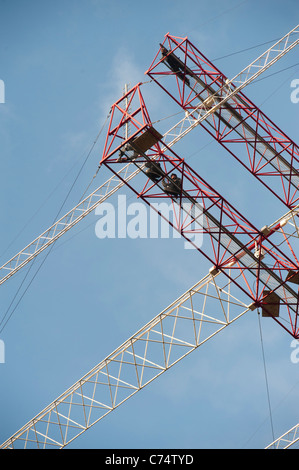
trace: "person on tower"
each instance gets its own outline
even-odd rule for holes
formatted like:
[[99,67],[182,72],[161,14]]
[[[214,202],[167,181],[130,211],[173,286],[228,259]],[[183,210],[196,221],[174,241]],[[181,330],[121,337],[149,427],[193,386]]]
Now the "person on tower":
[[148,177],[153,181],[156,182],[160,180],[162,176],[161,166],[159,162],[149,161],[148,160],[145,164],[146,169],[145,172]]
[[165,178],[162,180],[162,184],[165,192],[166,193],[175,197],[179,196],[181,189],[181,179],[174,173],[173,173],[170,178]]
[[188,78],[186,76],[186,71],[184,65],[173,53],[168,51],[162,44],[160,44],[161,50],[162,59],[167,62],[170,68],[181,80],[186,82],[188,86],[190,86],[190,82]]

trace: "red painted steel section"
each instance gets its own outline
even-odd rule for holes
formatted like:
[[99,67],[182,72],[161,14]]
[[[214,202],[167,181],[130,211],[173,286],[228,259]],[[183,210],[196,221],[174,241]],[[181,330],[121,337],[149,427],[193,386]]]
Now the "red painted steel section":
[[115,103],[111,106],[109,125],[107,134],[101,164],[104,159],[108,157],[123,146],[125,139],[126,126],[131,125],[130,134],[130,138],[136,134],[148,124],[150,123],[150,118],[140,90],[141,83],[139,83],[126,93]]
[[[202,121],[200,125],[236,159],[244,167],[283,203],[290,209],[294,208],[299,202],[299,147],[250,100],[240,92],[216,110],[207,120]],[[222,73],[186,38],[178,38],[167,34],[154,60],[146,73],[173,99],[186,111],[192,112],[205,100],[210,96],[211,104],[216,104],[223,94],[227,77]],[[162,54],[163,46],[167,48],[168,54]],[[217,91],[222,88],[220,95],[216,96]],[[230,83],[230,88],[235,89],[234,85]],[[174,62],[169,61],[170,57]]]
[[[132,107],[132,116],[128,111],[128,107],[123,105],[128,102],[126,95],[111,108],[118,108],[120,121],[116,123],[114,113],[112,113],[102,163],[123,181],[139,198],[150,206],[202,254],[210,261],[215,270],[220,270],[258,307],[262,306],[267,309],[264,302],[268,295],[273,292],[279,295],[282,314],[280,318],[273,318],[295,338],[299,337],[297,322],[298,310],[298,295],[286,280],[289,271],[299,272],[299,265],[294,255],[287,256],[271,242],[271,236],[280,226],[268,233],[260,231],[255,227],[171,149],[160,138],[144,152],[138,152],[122,161],[117,152],[127,144],[138,150],[134,144],[142,135],[156,135],[149,118],[139,87],[134,88],[132,93],[137,93],[138,103]],[[130,183],[120,176],[117,171],[124,162],[130,162],[142,171]],[[165,192],[162,182],[169,179],[174,172],[179,176],[180,182],[175,196]],[[172,206],[174,215],[172,221],[169,213],[163,215],[154,204],[161,199],[167,199]],[[145,165],[150,162],[159,167],[161,178],[155,181],[147,177]],[[121,131],[128,121],[134,123],[136,130],[126,141],[121,137]],[[203,233],[204,239],[203,247],[192,235]],[[202,215],[194,214],[199,207]],[[140,113],[143,119],[136,120]],[[267,259],[263,263],[263,255]]]

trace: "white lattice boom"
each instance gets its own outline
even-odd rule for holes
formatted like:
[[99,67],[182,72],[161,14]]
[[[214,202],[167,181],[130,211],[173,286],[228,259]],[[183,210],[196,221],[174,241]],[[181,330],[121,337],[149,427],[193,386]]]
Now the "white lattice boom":
[[[231,80],[223,87],[215,92],[215,96],[217,96],[216,105],[212,107],[205,102],[210,102],[211,95],[191,113],[186,113],[185,117],[163,135],[163,140],[168,147],[172,147],[176,143],[184,137],[204,120],[208,120],[218,108],[223,107],[224,104],[231,99],[237,99],[238,92],[245,87],[296,46],[299,42],[299,37],[291,42],[290,39],[292,35],[298,36],[299,31],[299,26],[297,26],[288,33]],[[99,187],[35,239],[0,268],[0,285],[3,283],[54,242],[73,227],[109,197],[124,185],[123,184],[114,175]],[[133,169],[128,165],[119,171],[119,175],[124,177],[128,181],[138,174],[139,170]],[[230,88],[229,83],[238,83],[239,85],[233,89]],[[277,160],[280,161],[280,156],[276,155]],[[242,132],[248,132],[247,128]],[[262,151],[265,158],[266,153]],[[232,117],[228,117],[228,122],[231,118]],[[196,113],[196,119],[193,118]]]
[[[219,273],[215,276],[209,274],[183,294],[83,377],[5,442],[0,448],[63,448],[131,397],[192,352],[240,318],[246,313],[253,314],[245,299],[240,299],[240,293],[233,283],[228,282],[226,277]],[[293,237],[298,241],[299,237],[299,230],[296,219],[299,212],[299,206],[273,223],[269,228],[273,227],[283,220],[283,227],[277,234],[279,244]]]
[[274,441],[265,448],[268,449],[287,449],[291,447],[296,444],[299,440],[299,424],[297,424],[288,431]]
[[[63,448],[68,444],[186,356],[248,312],[252,312],[231,283],[219,272],[215,277],[209,274],[181,296],[90,371],[3,444],[0,448]],[[165,143],[170,147],[185,136],[188,132],[210,116],[247,85],[299,43],[299,38],[291,42],[291,35],[297,35],[299,31],[297,26],[217,92],[217,104],[213,107],[203,102],[164,135]],[[0,268],[0,285],[4,282],[69,230],[115,192],[123,185],[115,175],[83,200],[75,207]],[[286,238],[284,229],[278,235],[285,241],[290,237],[298,238],[298,229],[296,219],[298,207],[285,216],[290,232]],[[128,181],[136,176],[140,169],[128,164],[120,170],[119,174]],[[238,86],[233,89],[229,88],[231,82]],[[194,112],[198,114],[194,120]]]
[[62,448],[111,412],[175,364],[225,328],[248,311],[247,306],[231,294],[231,287],[225,279],[225,285],[219,285],[218,277],[208,275],[181,296],[83,377],[4,443],[0,448]]

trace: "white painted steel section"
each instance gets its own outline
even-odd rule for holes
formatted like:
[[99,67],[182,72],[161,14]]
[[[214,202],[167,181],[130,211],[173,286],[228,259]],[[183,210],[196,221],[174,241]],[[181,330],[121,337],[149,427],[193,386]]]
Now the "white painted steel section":
[[287,449],[289,448],[299,441],[299,424],[297,424],[288,431],[274,441],[265,448],[267,449]]
[[[220,274],[214,277],[209,274],[187,291],[96,366],[0,446],[2,449],[9,448],[63,448],[163,373],[243,315],[249,310],[247,305],[232,294],[230,285]],[[218,279],[225,283],[219,285]]]
[[[217,105],[211,108],[205,104],[210,98],[206,100],[193,111],[198,113],[198,118],[196,119],[189,113],[178,123],[165,133],[163,137],[165,144],[171,147],[186,135],[227,101],[235,95],[243,88],[277,61],[299,43],[299,38],[289,44],[291,34],[299,34],[299,26],[297,26],[287,34],[224,86],[217,91],[218,101]],[[8,279],[75,225],[120,188],[124,184],[118,180],[116,176],[113,176],[55,223],[0,268],[0,285]],[[135,176],[140,170],[133,170],[127,165],[118,172],[123,177],[128,181]],[[233,90],[230,89],[229,82],[238,82],[241,84]],[[256,69],[259,62],[258,70],[253,73],[251,69]],[[223,97],[219,101],[219,94]]]

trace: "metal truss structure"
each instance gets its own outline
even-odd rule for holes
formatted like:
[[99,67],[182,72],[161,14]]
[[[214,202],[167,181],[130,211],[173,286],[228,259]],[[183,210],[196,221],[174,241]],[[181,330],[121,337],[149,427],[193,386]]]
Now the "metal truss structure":
[[293,29],[235,77],[230,80],[218,69],[186,38],[180,38],[167,34],[152,64],[146,73],[154,81],[186,112],[186,117],[177,125],[184,128],[185,135],[195,126],[200,125],[240,163],[275,195],[282,202],[290,209],[298,203],[299,165],[299,147],[250,100],[243,94],[241,90],[271,65],[299,43],[299,25]]
[[[230,81],[203,56],[187,39],[181,39],[167,34],[164,43],[167,39],[170,45],[174,40],[175,47],[173,51],[182,50],[185,55],[185,61],[191,57],[193,62],[198,65],[194,73],[188,68],[189,78],[186,83],[187,61],[185,67],[182,91],[180,85],[183,76],[174,75],[179,91],[180,100],[174,99],[187,111],[186,116],[164,134],[163,141],[170,148],[199,124],[210,123],[211,117],[219,115],[219,122],[226,122],[223,116],[224,108],[221,117],[218,112],[220,105],[224,105],[230,99],[237,100],[240,91],[299,43],[299,38],[290,43],[292,35],[297,35],[299,31],[298,25]],[[91,212],[101,203],[119,189],[124,184],[116,178],[112,177],[99,187],[29,244],[4,264],[0,269],[0,285],[49,246]],[[173,79],[173,73],[158,72],[157,66],[161,63],[156,57],[147,73],[154,80],[161,85],[157,80],[157,76],[170,75]],[[131,173],[129,165],[119,171],[122,179],[130,180],[140,171],[136,169]],[[125,111],[129,112],[134,94],[130,93],[130,98],[126,102]],[[120,127],[127,128],[127,124],[134,122],[132,114],[130,119],[125,118]],[[193,80],[192,88],[187,95],[184,90],[187,82],[190,86],[190,80]],[[141,95],[138,96],[142,107],[142,112],[147,113],[145,104]],[[296,199],[292,198],[291,208],[295,206]],[[216,101],[214,87],[218,88]],[[292,172],[285,176],[289,181]],[[139,93],[140,88],[138,85],[135,92]],[[226,125],[229,129],[231,125],[227,121]],[[150,122],[148,114],[145,121]],[[215,135],[220,137],[219,129]],[[113,106],[117,113],[117,105]],[[198,113],[194,119],[194,111]],[[116,131],[110,128],[110,133]],[[241,117],[237,122],[242,123]],[[237,89],[234,83],[239,84]],[[123,135],[118,135],[123,140]],[[136,130],[136,124],[132,128]],[[137,129],[141,128],[137,124]],[[169,92],[162,86],[165,91]]]
[[[158,208],[157,213],[171,224],[211,262],[211,270],[203,279],[181,296],[47,407],[3,444],[0,448],[47,448],[64,447],[175,364],[246,313],[261,307],[263,315],[271,317],[295,338],[299,337],[298,322],[298,295],[294,285],[298,284],[299,265],[293,244],[298,242],[297,216],[299,209],[297,194],[298,149],[276,126],[274,138],[274,126],[240,91],[299,43],[299,39],[291,42],[292,35],[299,36],[297,26],[233,79],[228,81],[188,40],[167,35],[161,48],[162,58],[158,59],[158,54],[147,73],[156,82],[159,74],[176,84],[178,95],[164,88],[186,111],[185,118],[163,136],[153,127],[138,84],[113,105],[107,137],[101,163],[113,171],[113,176],[0,268],[0,285],[59,238],[125,184],[148,204],[153,206],[153,201],[171,200],[174,218],[170,221]],[[282,183],[282,196],[266,185],[291,210],[272,225],[257,229],[172,150],[172,146],[198,125],[204,126],[233,155],[230,145],[241,144],[248,149],[249,162],[248,169],[265,185],[264,177],[275,174]],[[180,182],[174,185],[174,192],[166,192],[164,183],[170,183],[173,170],[180,175]],[[194,235],[203,235],[209,240],[204,251]],[[169,73],[157,70],[166,63]],[[129,125],[132,132],[130,136],[122,133]],[[179,51],[185,55],[183,61],[175,54]],[[232,138],[234,132],[238,137]]]
[[[92,426],[97,423],[173,366],[246,314],[252,314],[252,309],[246,304],[247,297],[219,271],[214,275],[210,273],[189,289],[85,375],[1,445],[1,449],[37,449],[64,448]],[[299,228],[296,224],[299,207],[283,216],[269,227],[271,231],[279,224],[283,226],[287,237],[299,238]]]
[[[100,204],[110,197],[124,185],[117,177],[113,176],[106,181],[81,201],[40,235],[3,265],[0,269],[0,285],[6,281],[62,236],[93,211]],[[122,178],[129,181],[132,178],[140,171],[133,168],[129,165],[127,165],[120,170]]]
[[274,441],[265,448],[267,449],[288,449],[295,445],[299,440],[299,424],[297,424],[288,431]]
[[[290,255],[285,255],[270,238],[276,230],[280,229],[280,224],[274,231],[265,226],[260,230],[255,227],[199,175],[180,157],[162,141],[162,137],[152,125],[140,91],[141,86],[137,85],[113,105],[106,142],[101,163],[111,170],[116,175],[116,168],[128,161],[141,170],[140,175],[131,182],[123,181],[140,199],[148,204],[201,253],[211,262],[213,273],[221,271],[245,293],[251,301],[251,308],[261,307],[271,315],[280,302],[281,320],[276,313],[272,317],[295,338],[299,337],[298,322],[298,292],[290,285],[299,271],[299,266],[294,249],[290,246]],[[172,221],[169,212],[164,216],[156,207],[156,201],[166,199],[172,203],[174,217]],[[129,121],[135,130],[130,138],[124,142],[122,129]],[[171,176],[174,172],[179,176],[175,191],[171,193],[164,188],[172,183]],[[202,238],[194,240],[196,233],[205,236],[204,250],[202,246]],[[130,114],[127,110],[130,102]]]
[[220,276],[215,277],[208,274],[160,313],[59,397],[4,443],[0,448],[63,448],[72,441],[182,359],[239,318],[249,310],[246,304],[232,294],[230,284]]

